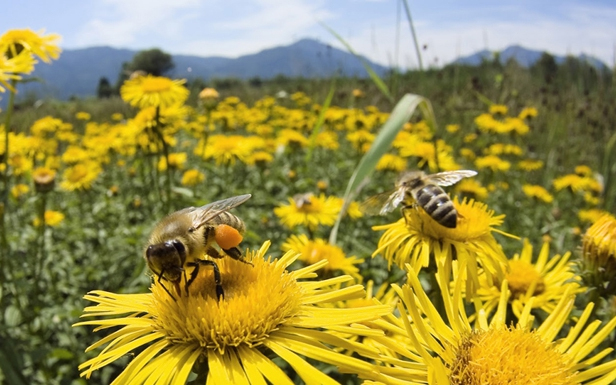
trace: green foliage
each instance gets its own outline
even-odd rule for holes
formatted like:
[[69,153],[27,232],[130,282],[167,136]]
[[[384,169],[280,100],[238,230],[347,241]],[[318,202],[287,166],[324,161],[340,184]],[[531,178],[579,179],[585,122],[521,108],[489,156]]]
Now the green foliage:
[[154,49],[144,50],[137,53],[128,65],[126,69],[131,72],[138,71],[143,71],[154,76],[162,76],[175,67],[171,55],[155,47]]

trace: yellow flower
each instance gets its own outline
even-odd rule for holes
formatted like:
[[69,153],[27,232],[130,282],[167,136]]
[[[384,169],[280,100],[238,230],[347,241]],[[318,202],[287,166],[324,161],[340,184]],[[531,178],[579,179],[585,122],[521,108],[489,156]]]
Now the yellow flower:
[[122,113],[114,113],[111,115],[111,119],[115,121],[120,121],[124,119],[124,117]]
[[473,160],[476,158],[476,154],[475,153],[472,149],[466,148],[461,148],[459,152],[461,156],[468,160]]
[[[442,294],[444,314],[439,313],[422,287],[415,271],[409,267],[408,283],[402,287],[393,285],[402,302],[397,306],[404,324],[405,334],[412,342],[412,349],[398,344],[394,360],[384,355],[381,363],[368,378],[387,384],[407,384],[414,383],[436,385],[467,384],[514,385],[577,384],[593,385],[608,384],[616,378],[616,361],[612,360],[600,365],[595,364],[610,352],[611,348],[595,351],[610,334],[616,325],[616,316],[600,329],[600,321],[589,322],[594,304],[589,303],[577,320],[575,327],[569,328],[561,339],[561,332],[574,307],[575,296],[569,291],[565,292],[550,314],[534,329],[530,303],[524,307],[516,324],[511,324],[507,317],[507,299],[509,295],[505,280],[494,316],[490,317],[479,299],[475,301],[476,321],[471,325],[465,306],[461,302],[461,284],[455,281],[453,291],[449,290],[449,280],[441,273],[437,278]],[[374,340],[391,346],[392,337],[376,336]]]
[[489,155],[484,157],[479,157],[475,160],[475,164],[478,169],[488,168],[495,172],[498,171],[508,171],[511,165],[510,162],[504,160],[497,156],[493,155]]
[[34,182],[36,192],[48,192],[52,190],[55,184],[56,171],[46,167],[39,167],[34,169],[32,173],[32,178]]
[[397,172],[403,172],[407,167],[407,163],[406,159],[396,155],[385,153],[381,158],[377,164],[376,169],[381,171],[385,170],[389,170]]
[[331,150],[337,150],[340,145],[338,141],[338,136],[333,132],[329,131],[325,131],[319,133],[316,138],[316,145],[323,148]]
[[37,33],[29,29],[15,29],[7,32],[0,36],[0,52],[9,52],[9,56],[15,57],[23,51],[33,54],[45,62],[50,63],[52,59],[57,59],[61,51],[58,45],[61,36],[54,34],[43,36],[44,30]]
[[[535,263],[533,263],[533,248],[529,241],[525,240],[521,254],[514,255],[513,259],[508,261],[508,267],[505,276],[509,293],[508,301],[516,318],[520,318],[526,305],[532,308],[539,308],[550,315],[566,293],[573,294],[579,293],[586,290],[579,285],[580,280],[575,271],[573,262],[568,262],[572,253],[568,252],[562,256],[556,255],[549,258],[549,243],[544,243]],[[490,282],[484,276],[480,276],[480,287],[475,295],[483,301],[485,311],[489,314],[498,307],[498,302],[501,296],[502,282],[498,281]]]
[[494,212],[484,204],[464,199],[461,204],[456,197],[453,202],[458,215],[458,222],[456,228],[446,228],[439,224],[422,209],[418,208],[404,210],[405,217],[394,223],[386,225],[372,227],[375,231],[385,230],[379,241],[378,246],[372,256],[380,254],[388,261],[388,265],[395,263],[403,269],[407,264],[417,271],[428,266],[432,257],[436,260],[436,266],[450,266],[455,257],[459,262],[459,267],[466,277],[468,272],[467,291],[472,294],[478,286],[477,264],[482,265],[487,274],[501,278],[503,274],[502,267],[508,261],[500,246],[493,237],[492,232],[507,234],[492,227],[503,224],[504,215],[494,216]]
[[91,118],[91,114],[87,113],[89,112],[80,111],[75,114],[75,118],[78,120],[80,120],[89,121]]
[[[169,164],[172,169],[183,169],[185,164],[187,160],[187,154],[183,152],[181,153],[169,153]],[[158,163],[158,171],[165,171],[167,168],[167,162],[165,157],[161,157]]]
[[352,94],[354,98],[361,98],[365,97],[365,94],[362,90],[358,89],[353,89]]
[[[65,216],[61,212],[50,210],[48,210],[44,212],[45,224],[46,226],[55,227],[57,226],[64,220]],[[41,225],[41,221],[38,217],[34,219],[33,223],[35,227],[37,227]]]
[[450,124],[446,126],[446,131],[450,133],[455,133],[459,131],[460,129],[460,125],[456,124]]
[[51,116],[47,116],[42,118],[35,121],[31,126],[30,131],[33,136],[43,137],[50,136],[54,136],[61,132],[71,131],[73,127],[72,124],[64,122],[60,119],[54,118]]
[[205,179],[205,175],[198,170],[194,169],[190,169],[190,170],[185,171],[182,177],[181,184],[185,186],[194,186],[204,181]]
[[492,104],[489,108],[489,113],[493,115],[506,115],[508,111],[508,107],[504,105]]
[[357,279],[362,279],[357,265],[363,263],[364,259],[359,259],[354,256],[348,258],[340,247],[329,244],[326,240],[318,238],[311,240],[304,234],[300,235],[291,235],[281,247],[282,251],[293,251],[300,254],[299,260],[303,262],[307,265],[311,265],[322,260],[327,260],[328,264],[324,267],[324,271],[329,273],[337,271],[347,274]]
[[534,171],[543,168],[544,164],[544,162],[540,160],[525,159],[518,162],[517,166],[519,167],[517,168],[527,171]]
[[70,145],[72,146],[67,147],[61,157],[62,161],[67,164],[72,164],[82,162],[90,159],[90,155],[88,151],[78,146]]
[[[375,354],[374,350],[337,335],[336,331],[343,329],[353,334],[365,333],[365,328],[353,330],[350,325],[375,319],[390,312],[391,307],[377,304],[358,308],[324,308],[318,305],[365,297],[363,286],[354,285],[341,289],[334,288],[334,284],[353,280],[348,276],[337,277],[334,281],[309,279],[316,277],[315,271],[327,265],[324,261],[290,272],[285,269],[299,257],[294,252],[288,252],[280,259],[265,258],[270,242],[266,242],[259,251],[247,251],[246,258],[252,265],[227,258],[216,261],[220,271],[225,298],[217,301],[211,269],[202,269],[190,287],[189,294],[173,299],[161,286],[166,283],[155,280],[148,294],[118,294],[102,291],[90,292],[85,298],[99,305],[84,308],[84,317],[106,317],[79,322],[73,326],[95,326],[99,329],[120,328],[91,346],[88,351],[106,345],[99,355],[80,365],[81,376],[89,377],[95,371],[133,352],[136,356],[113,382],[119,384],[147,383],[158,384],[185,384],[191,371],[200,372],[207,370],[206,384],[292,384],[293,382],[279,366],[279,360],[286,361],[304,383],[334,384],[338,383],[310,363],[307,358],[338,366],[342,371],[364,375],[372,370],[372,364],[340,353],[334,349],[349,349],[369,356]],[[182,281],[180,285],[182,290],[186,284]]]
[[579,175],[583,177],[591,177],[593,174],[593,172],[591,168],[585,165],[577,165],[574,170],[575,174]]
[[[30,74],[34,69],[34,65],[36,62],[31,55],[18,55],[8,59],[4,54],[0,54],[0,92],[4,92],[8,88],[12,93],[16,91],[9,82],[15,80],[20,80],[21,78],[20,74]],[[0,52],[3,52],[1,48]]]
[[521,119],[527,119],[536,117],[538,114],[538,112],[536,108],[532,107],[526,107],[519,113],[518,118]]
[[571,189],[574,193],[580,191],[592,191],[600,193],[603,189],[603,187],[599,181],[592,177],[576,175],[577,174],[568,174],[553,180],[553,185],[556,191],[559,191],[563,189],[567,188]]
[[252,154],[247,158],[246,163],[252,165],[256,165],[260,167],[265,167],[269,162],[270,164],[273,160],[273,155],[265,151],[257,151]]
[[544,188],[542,186],[536,185],[525,184],[521,187],[525,195],[530,198],[534,198],[542,201],[546,203],[552,203],[554,199],[552,195]]
[[476,200],[483,201],[488,197],[488,189],[482,185],[478,180],[474,179],[464,179],[456,185],[455,190],[463,194],[472,195]]
[[61,188],[68,191],[83,190],[88,190],[101,172],[102,171],[99,164],[92,162],[82,162],[84,163],[79,163],[65,170],[63,174],[63,180],[60,184]]
[[371,145],[375,138],[375,135],[364,129],[360,129],[347,134],[346,138],[353,146],[357,150],[361,152],[365,149],[364,145]]
[[311,230],[316,229],[318,225],[332,226],[336,220],[341,208],[336,197],[325,197],[324,193],[318,197],[316,196],[303,194],[289,199],[289,205],[281,205],[274,209],[275,216],[278,216],[283,224],[290,228],[294,228],[299,225],[307,226]]
[[22,184],[17,184],[11,188],[11,195],[14,199],[18,199],[29,192],[30,189],[29,189],[28,185]]
[[287,146],[295,148],[305,147],[309,144],[309,140],[299,132],[295,130],[291,129],[282,129],[278,134],[277,141],[278,145]]
[[172,80],[168,78],[149,75],[138,77],[134,79],[125,81],[120,90],[120,93],[123,100],[131,105],[139,108],[156,107],[165,108],[177,105],[183,104],[189,95],[189,91],[182,85],[187,81],[183,80]]
[[605,214],[589,227],[584,236],[583,243],[582,257],[593,272],[603,271],[604,281],[613,282],[616,274],[616,217],[609,214]]
[[218,99],[219,97],[219,93],[213,88],[204,88],[199,94],[199,98],[203,100],[207,100]]
[[238,135],[214,135],[209,138],[203,155],[201,154],[202,142],[201,140],[195,149],[195,154],[202,155],[204,159],[214,159],[217,165],[223,165],[227,164],[234,165],[237,160],[248,164],[250,155],[257,149],[264,147],[265,143],[263,139],[255,136],[246,137]]
[[609,213],[603,210],[599,209],[589,209],[587,210],[579,210],[578,215],[579,220],[582,222],[594,223],[598,221],[602,216]]

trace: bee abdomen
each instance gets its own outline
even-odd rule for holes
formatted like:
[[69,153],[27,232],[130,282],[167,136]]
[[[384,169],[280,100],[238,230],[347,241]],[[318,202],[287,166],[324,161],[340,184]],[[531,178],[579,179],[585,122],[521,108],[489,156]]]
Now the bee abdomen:
[[240,233],[245,233],[245,225],[243,221],[238,217],[232,214],[227,212],[223,212],[211,220],[210,223],[216,225],[224,224],[234,228]]
[[428,185],[417,191],[416,196],[417,203],[437,222],[442,225],[449,228],[455,228],[457,224],[457,213],[453,204],[449,197],[442,188],[436,185]]

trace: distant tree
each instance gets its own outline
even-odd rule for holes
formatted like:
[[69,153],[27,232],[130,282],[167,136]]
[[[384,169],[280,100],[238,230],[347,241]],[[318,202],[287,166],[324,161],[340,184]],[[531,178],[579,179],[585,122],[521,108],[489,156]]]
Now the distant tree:
[[112,97],[111,96],[114,94],[114,90],[109,81],[106,77],[101,77],[97,88],[97,96],[99,99]]
[[550,83],[556,75],[558,70],[558,66],[555,60],[554,56],[546,52],[544,52],[538,61],[532,66],[531,70],[537,73],[545,79],[546,83]]
[[128,65],[126,69],[132,72],[139,70],[155,76],[161,76],[175,67],[171,55],[162,51],[162,50],[156,48],[153,49],[141,51],[136,54]]
[[260,77],[256,76],[249,79],[248,82],[251,87],[259,88],[262,87],[263,83],[262,79]]

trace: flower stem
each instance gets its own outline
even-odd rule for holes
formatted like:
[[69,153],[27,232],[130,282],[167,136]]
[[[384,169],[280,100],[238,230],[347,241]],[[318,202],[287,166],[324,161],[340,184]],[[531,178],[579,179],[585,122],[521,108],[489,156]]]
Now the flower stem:
[[9,140],[10,122],[14,106],[16,80],[12,78],[11,83],[12,88],[10,92],[8,104],[5,117],[4,126],[5,141],[3,157],[2,158],[2,165],[4,165],[2,175],[3,180],[0,205],[0,246],[3,251],[0,254],[0,266],[5,266],[4,256],[9,254],[9,246],[6,231],[6,220],[8,209],[8,195],[10,190],[9,181],[9,165],[8,161],[9,157]]
[[39,216],[40,222],[38,230],[38,244],[39,248],[38,255],[38,262],[39,264],[36,272],[37,282],[40,280],[43,270],[45,263],[45,231],[46,227],[45,214],[47,201],[47,197],[46,193],[40,194]]
[[169,161],[169,155],[168,146],[166,142],[162,133],[162,129],[160,121],[160,108],[161,107],[157,106],[156,111],[156,124],[154,130],[158,137],[162,145],[165,159],[166,166],[166,199],[164,203],[165,212],[168,212],[170,208],[171,194],[171,171]]

